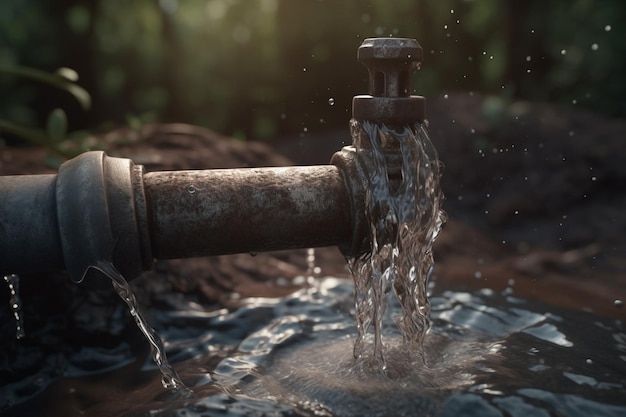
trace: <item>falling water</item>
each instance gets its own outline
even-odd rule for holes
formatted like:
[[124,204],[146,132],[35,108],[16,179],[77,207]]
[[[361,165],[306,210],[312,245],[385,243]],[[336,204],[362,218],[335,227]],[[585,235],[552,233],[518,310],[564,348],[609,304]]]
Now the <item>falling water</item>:
[[15,319],[16,327],[16,339],[22,339],[25,335],[24,325],[22,311],[22,304],[21,299],[19,295],[19,276],[15,274],[5,275],[4,279],[8,286],[10,294],[10,298],[9,302],[13,315]]
[[[354,358],[368,358],[365,352],[368,333],[373,328],[373,351],[371,356],[385,371],[385,347],[382,340],[382,328],[388,296],[393,291],[402,308],[402,314],[394,320],[403,335],[403,347],[414,352],[421,351],[424,338],[430,327],[430,307],[425,288],[433,268],[432,246],[445,219],[445,214],[440,208],[443,198],[439,185],[440,169],[436,151],[429,139],[426,129],[422,124],[395,129],[367,122],[361,123],[354,120],[350,123],[353,143],[360,157],[368,159],[368,189],[366,193],[366,212],[370,227],[371,251],[364,256],[348,260],[355,283],[355,305],[358,334],[354,347]],[[393,165],[401,165],[400,171],[393,171]],[[394,155],[399,161],[389,164]]]
[[170,389],[179,396],[185,398],[189,398],[193,396],[192,391],[187,388],[168,361],[162,339],[153,328],[149,325],[140,312],[137,300],[129,284],[118,270],[109,262],[99,262],[98,265],[93,267],[104,274],[111,279],[114,288],[118,294],[127,305],[131,314],[140,330],[149,342],[153,360],[161,372],[162,376],[162,384],[164,388]]

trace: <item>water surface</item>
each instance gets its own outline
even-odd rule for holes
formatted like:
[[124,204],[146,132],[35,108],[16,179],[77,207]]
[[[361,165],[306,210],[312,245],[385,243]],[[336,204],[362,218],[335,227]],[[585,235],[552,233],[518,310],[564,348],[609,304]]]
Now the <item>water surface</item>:
[[[325,278],[317,280],[314,286],[280,299],[254,298],[235,311],[208,309],[190,299],[168,294],[169,307],[161,306],[150,311],[153,324],[160,331],[171,362],[185,384],[195,393],[194,399],[171,400],[161,385],[161,376],[146,350],[139,352],[127,343],[78,350],[65,356],[53,355],[39,380],[26,378],[0,389],[2,416],[23,415],[62,416],[81,413],[88,416],[236,416],[253,415],[276,416],[354,416],[373,415],[490,416],[619,416],[626,415],[626,334],[620,321],[601,318],[589,313],[563,310],[487,290],[469,293],[435,288],[431,300],[433,324],[424,344],[424,362],[415,354],[406,355],[398,328],[384,325],[387,343],[388,373],[356,363],[350,350],[356,336],[353,301],[354,284],[348,280]],[[397,303],[390,304],[386,321],[401,311]],[[9,399],[16,407],[7,409]]]

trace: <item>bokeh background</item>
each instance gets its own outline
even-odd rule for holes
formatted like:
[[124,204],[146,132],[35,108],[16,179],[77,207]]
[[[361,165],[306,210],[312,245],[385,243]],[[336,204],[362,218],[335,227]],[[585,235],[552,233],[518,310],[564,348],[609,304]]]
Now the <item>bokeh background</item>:
[[[66,112],[70,131],[82,129],[104,129],[124,124],[137,125],[148,121],[192,123],[243,139],[267,140],[285,135],[346,126],[353,95],[366,92],[366,71],[356,60],[356,49],[364,38],[374,36],[416,37],[424,48],[424,65],[415,75],[414,92],[431,98],[459,91],[472,91],[504,98],[551,102],[588,109],[610,116],[626,116],[624,75],[626,71],[626,2],[605,0],[341,0],[4,0],[0,2],[0,67],[28,66],[52,73],[59,67],[73,68],[80,76],[78,83],[91,94],[93,104],[88,112],[63,91],[20,77],[0,74],[0,118],[22,126],[43,127],[52,109],[61,108]],[[5,133],[4,142],[16,143],[15,139]]]

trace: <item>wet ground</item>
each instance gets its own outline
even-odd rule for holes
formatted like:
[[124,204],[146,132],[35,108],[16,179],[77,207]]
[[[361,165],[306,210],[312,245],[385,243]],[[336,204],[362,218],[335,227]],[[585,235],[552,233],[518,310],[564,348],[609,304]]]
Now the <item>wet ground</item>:
[[[495,99],[464,95],[429,101],[430,135],[446,167],[442,183],[449,220],[435,246],[437,291],[474,292],[485,287],[497,292],[514,291],[515,296],[569,310],[586,310],[602,320],[625,320],[626,310],[616,300],[626,301],[626,191],[626,166],[621,155],[626,147],[626,123],[567,108],[558,108],[543,104],[507,103]],[[2,317],[0,344],[0,384],[10,388],[15,397],[4,396],[4,406],[34,394],[48,415],[65,415],[80,404],[92,404],[90,415],[110,415],[110,408],[99,414],[93,405],[135,392],[134,399],[153,396],[160,387],[139,379],[122,384],[113,374],[106,377],[116,383],[102,383],[103,364],[144,355],[146,348],[113,292],[94,292],[69,283],[64,276],[46,275],[21,278],[27,338],[17,341],[7,302],[0,305]],[[296,278],[307,270],[306,250],[250,255],[246,254],[209,258],[158,262],[155,268],[133,283],[140,302],[148,311],[176,311],[176,297],[163,295],[179,294],[188,302],[190,297],[208,311],[239,306],[244,298],[287,296],[303,286]],[[350,141],[348,130],[306,135],[270,144],[237,142],[198,128],[180,125],[146,126],[140,134],[123,128],[107,136],[104,143],[110,154],[132,158],[150,170],[210,168],[327,163],[333,152]],[[0,175],[52,172],[45,164],[45,155],[41,150],[0,149]],[[346,276],[345,262],[335,247],[316,250],[319,275]],[[67,355],[74,357],[72,374],[81,381],[80,398],[72,398],[67,379],[61,384],[48,385],[67,369]],[[129,367],[139,371],[144,364],[129,361],[123,369],[126,376]],[[80,361],[80,350],[91,352]],[[255,320],[263,321],[263,314],[257,311]],[[93,358],[100,345],[102,357]],[[624,378],[623,362],[617,376]],[[225,341],[210,347],[218,351]],[[120,411],[133,405],[120,403]]]

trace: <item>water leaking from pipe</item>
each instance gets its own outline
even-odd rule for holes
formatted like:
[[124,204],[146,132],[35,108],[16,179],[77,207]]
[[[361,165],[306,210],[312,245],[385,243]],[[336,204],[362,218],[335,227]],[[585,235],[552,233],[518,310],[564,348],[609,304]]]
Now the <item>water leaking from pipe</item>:
[[9,304],[12,311],[16,326],[16,338],[21,339],[25,337],[24,322],[22,308],[22,302],[19,293],[19,289],[20,279],[18,275],[15,274],[3,275],[3,280],[7,283],[10,295]]
[[[395,322],[402,333],[406,351],[421,352],[425,336],[430,327],[430,308],[427,296],[427,283],[433,268],[432,246],[445,219],[441,206],[444,197],[439,186],[440,169],[437,154],[423,125],[406,126],[402,129],[391,129],[387,126],[353,120],[351,124],[354,145],[360,157],[369,159],[367,176],[368,184],[365,203],[370,235],[370,249],[365,255],[349,259],[349,264],[355,283],[355,315],[358,332],[354,347],[354,358],[374,358],[381,370],[386,371],[385,347],[382,338],[383,321],[389,296],[394,293],[402,308],[402,313]],[[366,338],[369,330],[373,330],[373,350],[370,355],[365,352],[367,347]],[[388,158],[397,156],[397,152],[389,153],[389,147],[400,149],[401,160],[399,164],[393,164]]]
[[163,341],[154,328],[150,326],[139,309],[139,305],[135,296],[130,286],[126,280],[111,262],[101,261],[91,267],[100,272],[110,279],[114,289],[127,306],[138,327],[149,343],[153,360],[159,369],[162,375],[162,384],[165,389],[169,389],[179,398],[189,398],[193,397],[193,393],[182,381],[175,370],[168,361]]

